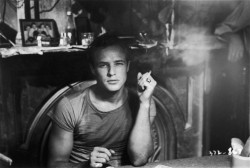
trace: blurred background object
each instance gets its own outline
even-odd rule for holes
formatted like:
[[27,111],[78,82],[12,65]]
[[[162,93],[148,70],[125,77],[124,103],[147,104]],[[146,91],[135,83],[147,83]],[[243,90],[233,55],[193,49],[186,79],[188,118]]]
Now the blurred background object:
[[0,167],[2,168],[6,168],[11,166],[12,164],[12,159],[11,159],[3,154],[0,153]]

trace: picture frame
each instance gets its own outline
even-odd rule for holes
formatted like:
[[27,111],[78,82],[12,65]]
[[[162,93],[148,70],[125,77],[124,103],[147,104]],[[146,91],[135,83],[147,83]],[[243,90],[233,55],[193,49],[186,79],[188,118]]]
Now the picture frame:
[[36,46],[38,45],[37,38],[39,36],[41,36],[42,46],[57,46],[59,43],[59,34],[56,22],[52,19],[20,19],[20,26],[22,41],[22,45],[25,46]]

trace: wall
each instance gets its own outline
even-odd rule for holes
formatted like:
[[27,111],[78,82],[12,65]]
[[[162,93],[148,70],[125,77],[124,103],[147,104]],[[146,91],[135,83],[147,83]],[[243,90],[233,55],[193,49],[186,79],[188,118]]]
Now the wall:
[[[139,1],[125,0],[116,1],[114,0],[102,1],[78,0],[77,9],[78,10],[82,9],[85,14],[79,15],[85,17],[87,12],[91,17],[91,25],[93,30],[98,32],[99,30],[98,26],[102,26],[109,31],[115,31],[122,35],[129,35],[138,33],[141,29],[142,23],[142,19],[138,18],[133,11],[135,9],[145,18],[149,17],[152,13],[157,14],[163,7],[167,3],[163,0],[154,0],[156,1],[149,0]],[[72,5],[71,0],[39,0],[39,4],[40,16],[41,19],[54,19],[58,26],[59,32],[65,31],[64,30],[66,22],[66,11],[70,9],[71,5]],[[7,20],[11,21],[14,28],[19,30],[18,19],[24,19],[24,0],[20,0],[19,4],[14,4],[19,7],[17,7],[17,12],[7,15]],[[34,0],[30,0],[30,4],[31,8],[30,10],[31,14],[31,18],[34,19]],[[10,5],[12,1],[7,3],[7,8],[10,9]],[[1,0],[0,2],[4,3],[4,0]],[[14,8],[13,4],[11,7]]]
[[71,0],[59,0],[61,1],[55,0],[41,0],[43,1],[39,1],[40,9],[40,18],[43,19],[54,19],[56,22],[58,26],[59,32],[63,32],[66,25],[66,19],[67,17],[66,13],[68,8],[70,8]]
[[6,1],[6,8],[4,4],[5,4],[5,0],[0,0],[0,19],[1,23],[3,21],[13,28],[13,29],[17,30],[17,10],[16,6],[17,6],[21,5],[14,2],[15,3],[13,3],[9,1]]

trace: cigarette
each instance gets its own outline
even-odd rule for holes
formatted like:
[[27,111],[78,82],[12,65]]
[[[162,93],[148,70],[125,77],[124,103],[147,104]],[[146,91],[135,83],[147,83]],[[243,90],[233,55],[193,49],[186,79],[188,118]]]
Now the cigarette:
[[151,69],[148,73],[146,78],[148,78],[151,74]]
[[111,154],[115,154],[115,151],[111,149],[109,149],[109,150]]
[[5,161],[3,162],[7,162],[11,167],[12,162],[12,161],[13,160],[8,157],[0,153],[0,160]]

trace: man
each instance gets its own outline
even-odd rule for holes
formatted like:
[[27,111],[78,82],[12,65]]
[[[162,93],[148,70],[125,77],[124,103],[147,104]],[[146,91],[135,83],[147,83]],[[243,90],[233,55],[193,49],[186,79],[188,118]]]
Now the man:
[[36,39],[36,37],[38,34],[38,29],[36,23],[32,23],[31,26],[31,28],[29,32],[29,37],[32,37]]
[[228,41],[228,60],[232,62],[236,62],[242,58],[244,54],[245,49],[248,55],[250,52],[249,44],[250,44],[250,13],[250,1],[248,0],[239,0],[237,1],[232,1],[232,12],[217,26],[215,30],[215,34],[219,36],[226,41]]
[[96,77],[97,83],[80,93],[70,95],[62,99],[59,103],[52,117],[53,123],[49,143],[49,148],[48,167],[100,167],[108,165],[115,166],[127,164],[131,164],[138,166],[145,164],[153,153],[153,142],[150,128],[155,116],[155,106],[152,100],[152,95],[157,82],[151,77],[150,72],[144,74],[138,73],[138,88],[142,88],[137,93],[136,98],[132,95],[130,90],[125,87],[125,83],[127,79],[127,73],[129,69],[129,49],[117,38],[108,34],[104,34],[94,40],[89,50],[91,67],[92,71]]

